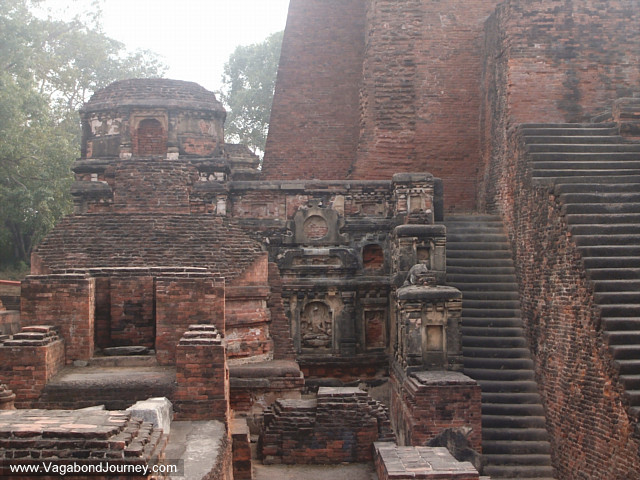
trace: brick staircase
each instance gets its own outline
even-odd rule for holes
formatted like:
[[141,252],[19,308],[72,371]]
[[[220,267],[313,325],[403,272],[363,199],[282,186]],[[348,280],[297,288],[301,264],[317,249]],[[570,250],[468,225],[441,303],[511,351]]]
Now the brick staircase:
[[581,254],[585,269],[593,287],[595,300],[601,312],[603,334],[619,372],[619,377],[625,389],[630,416],[640,420],[640,143],[629,142],[620,137],[615,124],[599,124],[527,124],[521,126],[521,133],[526,144],[533,182],[551,185],[560,204],[572,238]]
[[482,433],[484,474],[497,479],[554,479],[544,412],[534,376],[533,366],[521,319],[518,288],[509,244],[499,216],[484,215],[448,216],[444,221],[447,228],[447,283],[460,289],[463,294],[462,331],[464,373],[478,381],[482,390]]

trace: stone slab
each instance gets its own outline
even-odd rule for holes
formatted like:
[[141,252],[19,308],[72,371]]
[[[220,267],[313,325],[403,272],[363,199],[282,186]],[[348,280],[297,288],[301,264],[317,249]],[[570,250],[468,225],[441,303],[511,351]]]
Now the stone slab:
[[151,423],[154,427],[162,429],[165,434],[169,434],[173,413],[172,403],[165,397],[157,397],[137,402],[125,410],[131,413],[132,417],[141,419],[146,422]]

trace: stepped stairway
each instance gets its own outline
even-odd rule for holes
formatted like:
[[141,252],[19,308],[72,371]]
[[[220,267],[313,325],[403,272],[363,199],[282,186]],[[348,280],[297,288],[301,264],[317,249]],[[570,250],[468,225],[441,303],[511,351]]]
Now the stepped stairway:
[[521,126],[521,133],[525,142],[533,181],[553,186],[556,197],[561,204],[572,238],[581,254],[587,274],[593,286],[595,299],[601,311],[603,333],[619,371],[619,378],[625,388],[630,416],[640,421],[640,143],[627,142],[619,135],[615,124],[527,124]]
[[533,364],[525,337],[519,307],[519,295],[509,243],[499,217],[487,215],[448,216],[444,222],[447,228],[447,283],[460,289],[463,293],[462,336],[465,374],[478,381],[482,390],[482,429],[484,474],[496,479],[554,479],[544,413],[533,371]]

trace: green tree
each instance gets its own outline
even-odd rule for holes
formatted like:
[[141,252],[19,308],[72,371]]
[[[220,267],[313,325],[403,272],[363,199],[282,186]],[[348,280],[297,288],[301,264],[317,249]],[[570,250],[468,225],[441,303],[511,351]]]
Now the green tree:
[[225,126],[225,133],[227,140],[246,144],[255,152],[263,152],[265,147],[276,77],[282,42],[283,32],[279,32],[271,35],[261,43],[245,46],[238,46],[225,65],[222,79],[223,85],[220,95],[221,100],[229,110]]
[[39,0],[3,0],[0,4],[0,263],[4,265],[29,261],[31,251],[61,216],[71,212],[69,189],[72,179],[71,166],[79,151],[80,127],[77,110],[95,90],[121,78],[161,75],[164,68],[155,57],[147,52],[126,53],[123,45],[104,35],[99,24],[99,16],[94,16],[93,21],[84,21],[79,17],[70,20],[42,19],[34,15],[33,8],[39,4]]

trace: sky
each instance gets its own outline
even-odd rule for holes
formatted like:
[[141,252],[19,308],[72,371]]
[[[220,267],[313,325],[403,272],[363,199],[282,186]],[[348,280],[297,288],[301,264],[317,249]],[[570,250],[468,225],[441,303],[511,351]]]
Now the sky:
[[[220,89],[224,64],[237,46],[259,43],[271,34],[285,28],[289,0],[102,0],[102,28],[107,35],[125,44],[129,50],[141,49],[155,51],[169,68],[165,75],[169,78],[196,82],[208,89],[215,91]],[[89,0],[77,0],[70,4],[69,0],[46,0],[43,6],[52,8],[53,12],[68,9],[64,15],[69,15],[70,8],[86,8],[93,3]]]

